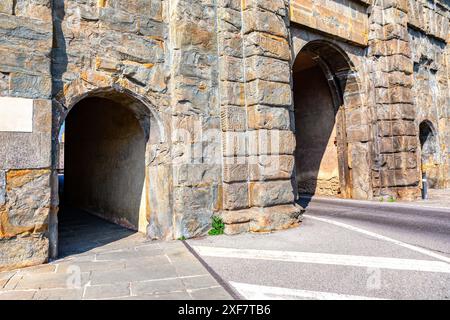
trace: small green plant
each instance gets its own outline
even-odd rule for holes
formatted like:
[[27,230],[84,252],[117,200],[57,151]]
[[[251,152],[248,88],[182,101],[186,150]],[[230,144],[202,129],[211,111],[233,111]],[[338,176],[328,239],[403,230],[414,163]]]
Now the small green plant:
[[393,202],[397,201],[396,200],[393,196],[390,196],[387,201],[392,203]]
[[384,198],[382,197],[380,197],[379,201],[382,202],[384,201]]
[[184,235],[180,237],[179,236],[178,240],[182,241],[186,240],[186,238]]
[[212,219],[212,229],[207,233],[210,235],[220,235],[224,234],[224,230],[225,226],[221,218],[217,216],[213,216]]

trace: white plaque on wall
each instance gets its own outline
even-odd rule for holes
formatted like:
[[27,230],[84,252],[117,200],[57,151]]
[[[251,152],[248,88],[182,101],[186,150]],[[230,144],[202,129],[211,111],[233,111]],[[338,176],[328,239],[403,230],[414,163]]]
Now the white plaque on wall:
[[10,97],[0,97],[0,132],[32,132],[33,126],[33,99],[29,99]]

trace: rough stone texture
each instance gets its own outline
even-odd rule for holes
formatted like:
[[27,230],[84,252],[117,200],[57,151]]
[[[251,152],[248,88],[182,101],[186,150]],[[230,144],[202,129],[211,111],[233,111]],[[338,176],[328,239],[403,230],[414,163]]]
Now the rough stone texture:
[[[343,197],[363,199],[389,195],[404,199],[417,198],[422,163],[437,187],[448,187],[450,183],[449,81],[448,76],[449,7],[446,1],[429,2],[424,0],[395,1],[255,0],[141,0],[137,1],[7,0],[0,3],[0,95],[33,99],[33,133],[0,132],[0,163],[1,265],[11,267],[39,263],[57,255],[58,170],[60,149],[58,132],[70,110],[88,96],[117,101],[137,118],[147,141],[143,155],[144,171],[138,229],[154,240],[202,236],[208,231],[213,214],[224,218],[226,233],[273,231],[299,225],[301,209],[293,204],[298,196],[296,157],[298,125],[295,101],[302,88],[296,88],[292,73],[319,66],[328,82],[335,111],[337,165],[332,179],[319,188],[336,191]],[[434,129],[432,139],[421,149],[419,125],[426,122]],[[309,56],[311,64],[305,63],[304,55]]]

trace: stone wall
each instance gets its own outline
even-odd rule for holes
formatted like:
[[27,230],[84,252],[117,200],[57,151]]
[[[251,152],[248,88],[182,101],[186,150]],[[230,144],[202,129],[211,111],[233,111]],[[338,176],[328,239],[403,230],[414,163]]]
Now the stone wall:
[[[48,232],[49,214],[52,205],[50,189],[51,181],[51,132],[52,124],[50,55],[52,44],[52,32],[50,0],[32,1],[19,1],[7,0],[0,3],[0,54],[2,58],[0,62],[0,96],[9,98],[0,98],[1,113],[10,112],[21,118],[7,130],[0,132],[0,270],[13,266],[21,267],[45,262],[48,258],[49,236]],[[18,110],[19,105],[30,105],[30,113]],[[30,121],[31,125],[30,130],[24,128],[19,122]]]
[[450,105],[448,51],[447,39],[449,31],[449,18],[448,6],[439,3],[435,5],[425,1],[409,1],[408,35],[411,48],[411,56],[413,64],[413,88],[414,102],[417,112],[415,124],[418,133],[420,123],[426,121],[431,124],[435,136],[433,141],[434,145],[431,154],[421,156],[421,152],[418,153],[418,163],[422,162],[422,168],[426,171],[431,187],[440,188],[450,187],[449,177],[450,173],[449,168],[449,139],[450,135],[449,126]]
[[226,233],[263,232],[298,226],[301,210],[295,205],[297,189],[294,151],[296,147],[292,67],[299,53],[311,54],[326,76],[336,111],[336,135],[340,189],[345,197],[363,199],[389,195],[402,199],[415,199],[420,193],[420,163],[419,124],[425,119],[434,125],[438,143],[433,174],[439,187],[450,186],[449,154],[450,150],[448,41],[449,9],[446,1],[292,0],[135,0],[5,0],[0,6],[0,115],[14,115],[14,121],[0,126],[0,269],[40,263],[57,256],[59,130],[70,110],[86,97],[100,97],[127,104],[140,122],[146,139],[144,193],[141,203],[139,229],[153,239],[171,239],[203,235],[209,230],[212,215],[220,215],[224,221]]
[[294,173],[294,158],[295,142],[292,119],[293,106],[290,72],[289,29],[288,3],[282,0],[270,1],[253,0],[243,2],[230,0],[218,2],[218,36],[220,63],[219,69],[222,141],[223,147],[223,208],[221,215],[226,225],[225,232],[229,234],[249,231],[260,232],[288,228],[298,224],[299,208],[293,204],[297,196]]

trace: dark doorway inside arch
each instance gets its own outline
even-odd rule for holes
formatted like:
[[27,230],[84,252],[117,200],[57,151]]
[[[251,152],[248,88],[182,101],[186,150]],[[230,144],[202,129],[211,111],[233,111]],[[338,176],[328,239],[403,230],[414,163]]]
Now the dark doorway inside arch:
[[[295,126],[297,144],[295,153],[296,161],[296,177],[300,199],[307,199],[299,204],[308,206],[312,195],[317,195],[347,198],[358,197],[364,194],[357,183],[357,188],[353,189],[354,181],[360,181],[364,176],[365,172],[349,167],[349,148],[347,136],[346,115],[347,109],[351,108],[355,109],[361,106],[359,87],[353,65],[346,53],[333,43],[323,40],[313,40],[305,45],[297,56],[293,66]],[[353,172],[357,172],[357,177],[353,176]]]
[[71,109],[66,118],[64,125],[64,164],[59,176],[60,186],[59,241],[59,256],[82,252],[128,236],[138,230],[145,177],[145,155],[146,141],[144,131],[134,111],[123,103],[126,99],[120,100],[103,97],[90,97],[82,100]]
[[336,111],[328,82],[321,68],[313,58],[311,54],[301,52],[297,59],[293,69],[296,133],[297,144],[296,151],[296,174],[299,193],[306,195],[318,195],[337,196],[341,194],[339,175],[339,170],[336,129]]
[[428,187],[431,188],[436,188],[438,185],[439,172],[438,171],[435,159],[437,151],[437,144],[435,132],[432,123],[428,121],[422,121],[419,126],[419,137],[421,149],[421,164],[422,171],[426,172]]

